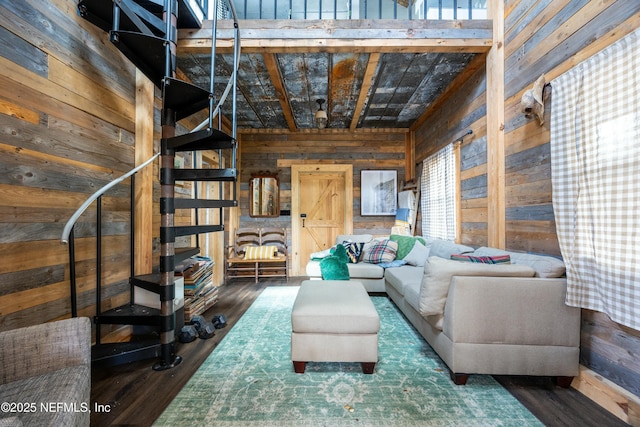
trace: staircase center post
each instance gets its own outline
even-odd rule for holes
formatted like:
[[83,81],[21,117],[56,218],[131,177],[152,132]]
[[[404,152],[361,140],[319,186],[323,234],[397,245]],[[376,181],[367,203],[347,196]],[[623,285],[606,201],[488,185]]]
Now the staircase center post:
[[[166,144],[162,142],[162,152],[160,163],[161,173],[161,205],[160,262],[160,287],[174,287],[175,247],[174,214],[175,181],[173,177],[175,150],[166,148]],[[155,370],[162,370],[171,368],[181,362],[181,357],[175,355],[175,327],[176,323],[174,302],[173,298],[161,298],[160,310],[163,321],[160,330],[160,339],[161,349],[160,362],[153,366]],[[165,4],[166,40],[165,69],[165,77],[175,77],[176,71],[175,55],[177,42],[177,0],[166,0]],[[176,132],[176,114],[174,110],[163,105],[162,114],[162,141],[175,136]],[[167,295],[163,291],[160,295]]]

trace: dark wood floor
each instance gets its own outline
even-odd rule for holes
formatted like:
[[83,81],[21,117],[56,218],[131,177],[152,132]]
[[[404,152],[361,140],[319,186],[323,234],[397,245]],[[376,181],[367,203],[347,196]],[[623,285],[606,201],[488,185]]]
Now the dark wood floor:
[[[97,404],[104,408],[103,412],[91,412],[91,426],[103,426],[126,425],[149,426],[156,420],[201,364],[254,301],[264,287],[283,284],[277,280],[265,280],[257,284],[252,281],[236,280],[220,288],[219,302],[204,315],[208,320],[215,314],[224,314],[228,321],[228,327],[217,330],[215,336],[207,340],[198,339],[191,343],[179,345],[177,352],[183,357],[182,363],[173,369],[158,372],[150,369],[156,360],[143,361],[106,369],[93,369],[91,394],[92,408]],[[505,387],[547,426],[624,426],[624,423],[575,390],[555,387],[548,378],[510,377],[497,377],[498,381]],[[288,285],[299,285],[300,279],[289,279]]]

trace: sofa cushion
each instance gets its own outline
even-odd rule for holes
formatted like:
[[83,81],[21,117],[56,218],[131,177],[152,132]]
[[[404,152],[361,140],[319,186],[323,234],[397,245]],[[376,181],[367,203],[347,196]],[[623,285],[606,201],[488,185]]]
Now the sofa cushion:
[[321,259],[319,260],[310,260],[307,264],[305,270],[307,276],[314,278],[319,278],[321,277],[321,273],[320,264]]
[[411,250],[403,259],[410,265],[423,267],[425,265],[426,261],[429,256],[430,252],[430,248],[428,248],[419,241],[416,241]]
[[415,266],[406,265],[401,267],[388,269],[384,272],[385,281],[403,296],[405,292],[404,289],[408,284],[415,284],[419,290],[422,279],[424,268]]
[[404,288],[404,298],[408,305],[409,305],[419,312],[420,302],[420,297],[421,281],[413,281],[409,282],[406,282]]
[[[380,279],[384,277],[385,270],[380,265],[360,262],[355,264],[351,263],[346,263],[351,279],[361,278],[364,279]],[[319,261],[310,260],[306,266],[306,275],[313,278],[321,278],[322,274]]]
[[535,272],[532,268],[525,265],[503,264],[487,264],[462,262],[430,256],[425,266],[420,291],[420,298],[418,310],[422,316],[436,315],[444,313],[444,308],[447,297],[452,276],[475,276],[514,277],[533,277]]
[[430,256],[435,256],[449,260],[452,254],[464,254],[473,252],[475,250],[471,247],[459,244],[446,240],[437,239],[430,242]]
[[341,259],[337,256],[332,255],[321,260],[320,263],[321,276],[323,280],[349,280],[350,278],[348,267],[346,262]]
[[355,264],[347,264],[350,274],[352,278],[377,279],[384,277],[385,270],[380,266],[375,264],[360,262]]
[[383,239],[365,247],[365,251],[361,261],[375,264],[389,262],[393,261],[396,257],[398,245],[397,243],[388,239]]
[[508,251],[487,247],[482,247],[475,250],[473,255],[482,256],[510,255],[512,265],[515,264],[527,265],[534,269],[536,273],[535,276],[545,278],[554,278],[563,277],[566,272],[566,268],[564,262],[557,258],[550,256]]

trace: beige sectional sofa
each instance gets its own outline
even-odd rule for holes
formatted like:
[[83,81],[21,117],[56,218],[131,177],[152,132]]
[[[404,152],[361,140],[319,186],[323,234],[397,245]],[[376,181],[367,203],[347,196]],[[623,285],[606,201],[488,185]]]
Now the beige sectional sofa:
[[[552,376],[563,386],[569,386],[572,378],[579,372],[580,308],[565,306],[566,284],[563,261],[551,257],[504,251],[491,248],[476,249],[441,241],[432,242],[430,254],[423,267],[407,266],[385,270],[386,290],[388,295],[449,367],[452,379],[457,384],[465,384],[469,374]],[[463,252],[476,256],[510,255],[511,263],[507,265],[466,263],[447,259],[447,255]]]
[[[384,291],[437,353],[448,367],[455,384],[465,384],[469,374],[518,375],[547,376],[555,377],[560,385],[568,386],[579,368],[580,309],[565,305],[566,284],[564,262],[554,257],[506,251],[484,247],[476,249],[442,240],[430,240],[420,252],[422,260],[398,267],[383,268],[374,264],[349,265],[349,270],[363,276],[379,269],[383,269]],[[452,254],[465,254],[477,257],[509,255],[509,264],[487,264],[450,260]],[[368,292],[379,292],[379,287],[369,283]],[[307,272],[315,273],[314,266],[307,265]],[[344,237],[353,239],[354,236],[340,236],[338,242]],[[319,266],[316,278],[320,278]],[[360,276],[351,280],[362,280]]]

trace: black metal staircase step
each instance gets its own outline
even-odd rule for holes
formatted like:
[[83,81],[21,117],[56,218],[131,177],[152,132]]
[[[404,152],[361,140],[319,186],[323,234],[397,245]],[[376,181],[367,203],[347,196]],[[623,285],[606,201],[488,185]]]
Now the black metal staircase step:
[[236,147],[236,142],[231,136],[220,130],[211,128],[201,130],[169,138],[163,138],[162,141],[168,149],[172,149],[178,151],[192,151],[203,150],[230,149]]
[[203,109],[208,107],[211,95],[210,92],[192,84],[178,79],[168,77],[164,80],[163,89],[163,96],[164,108],[172,109],[175,112],[177,121],[187,117]]
[[159,293],[158,289],[161,278],[160,274],[156,273],[151,274],[139,275],[129,278],[130,284],[134,285],[154,293]]
[[165,58],[166,52],[164,39],[159,37],[139,33],[130,31],[120,31],[110,31],[110,39],[118,48],[122,52],[158,87],[162,87],[165,75]]
[[[153,1],[133,0],[120,0],[117,4],[121,9],[120,18],[118,24],[120,30],[127,31],[141,32],[145,31],[145,27],[156,36],[164,37],[165,31],[165,25],[162,19],[163,5]],[[77,9],[80,16],[102,29],[108,32],[113,29],[113,22],[114,0],[79,0]]]
[[189,258],[200,253],[200,247],[177,247],[174,249],[175,253],[174,258],[174,262],[176,265]]
[[160,355],[161,347],[159,338],[136,341],[98,344],[92,346],[91,353],[92,362],[93,366],[102,368],[106,367],[115,366],[146,359],[158,358]]
[[175,181],[234,181],[236,177],[236,169],[173,169],[173,177]]
[[161,326],[163,317],[159,309],[152,308],[140,305],[134,304],[119,307],[106,311],[94,317],[94,322],[101,324],[137,325],[146,326]]
[[219,200],[199,199],[177,198],[174,201],[174,208],[177,209],[216,208],[235,207],[239,206],[237,200]]
[[103,30],[108,32],[112,29],[113,17],[113,0],[80,0],[77,6],[77,10],[79,15],[90,22]]
[[174,232],[176,237],[181,236],[185,236],[215,232],[224,231],[224,225],[197,225],[195,226],[182,226],[174,227]]
[[[90,22],[107,32],[113,28],[113,0],[80,0],[77,7],[79,15],[86,19]],[[203,20],[206,19],[205,14],[206,11],[202,11],[196,0],[178,0],[178,13],[177,28],[201,28]],[[161,18],[164,7],[164,0],[134,0],[126,3],[133,4],[132,8],[136,10],[136,4],[142,8],[160,18]],[[132,25],[130,20],[125,18],[120,21],[120,28],[124,30],[136,31],[135,25]]]
[[129,278],[130,284],[138,287],[153,293],[158,294],[160,300],[163,301],[173,300],[175,297],[175,286],[163,286],[160,284],[161,280],[160,274],[156,273],[140,275]]

